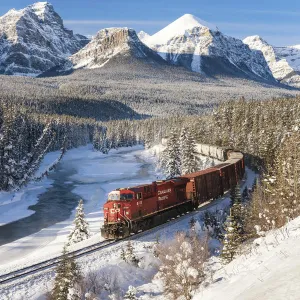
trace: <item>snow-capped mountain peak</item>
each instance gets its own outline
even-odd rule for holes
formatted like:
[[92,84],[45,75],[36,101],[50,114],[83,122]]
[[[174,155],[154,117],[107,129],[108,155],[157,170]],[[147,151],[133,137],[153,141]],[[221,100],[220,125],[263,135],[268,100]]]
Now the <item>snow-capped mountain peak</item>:
[[150,44],[157,45],[161,45],[167,43],[168,41],[176,36],[183,35],[187,32],[185,31],[191,30],[195,28],[200,28],[204,27],[214,31],[218,30],[216,26],[200,19],[190,14],[185,14],[158,32],[147,39]]
[[183,66],[191,70],[208,76],[227,75],[262,80],[275,81],[261,52],[250,50],[248,46],[238,39],[224,35],[220,32],[216,26],[208,23],[190,14],[186,14],[181,17],[157,33],[142,41],[159,54],[163,59],[172,64]]
[[28,6],[28,9],[30,9],[37,15],[39,19],[44,20],[45,20],[45,16],[50,13],[54,13],[54,9],[52,5],[48,2],[37,2],[32,5]]
[[293,48],[298,49],[300,50],[300,45],[292,45],[294,46],[289,46],[289,48]]
[[261,52],[264,56],[273,75],[276,79],[285,83],[296,87],[300,87],[300,74],[299,76],[300,68],[300,46],[280,47],[275,47],[267,43],[265,40],[258,36],[251,36],[244,39],[243,42],[249,46],[253,50]]
[[72,56],[70,58],[74,69],[84,68],[88,69],[101,68],[113,58],[126,58],[126,57],[138,59],[142,59],[163,64],[164,62],[159,55],[142,43],[133,29],[125,28],[107,28],[99,31],[89,44]]
[[150,36],[149,34],[143,31],[140,31],[138,34],[139,39],[143,42],[147,40]]
[[88,43],[88,39],[83,36],[73,34],[73,31],[66,29],[61,18],[55,11],[52,5],[47,2],[38,2],[19,10],[14,9],[7,12],[4,16],[0,17],[0,74],[6,74],[31,75],[36,76],[53,67],[64,62],[66,58],[79,50]]

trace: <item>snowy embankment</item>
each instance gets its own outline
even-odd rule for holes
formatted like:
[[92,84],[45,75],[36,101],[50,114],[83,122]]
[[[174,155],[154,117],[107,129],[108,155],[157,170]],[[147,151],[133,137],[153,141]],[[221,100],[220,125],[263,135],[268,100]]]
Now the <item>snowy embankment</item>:
[[194,300],[213,300],[217,299],[236,300],[263,300],[267,299],[278,300],[295,300],[300,299],[300,220],[300,216],[298,218],[290,222],[282,228],[268,232],[266,237],[262,237],[255,240],[251,243],[242,247],[241,254],[226,266],[221,266],[216,258],[213,267],[218,270],[213,277],[214,283],[200,291],[194,298]]
[[[8,192],[0,192],[0,226],[31,215],[35,212],[27,208],[37,203],[39,195],[45,192],[47,188],[51,187],[52,181],[48,178],[44,178],[42,181],[29,183],[27,186],[18,191]],[[56,151],[47,154],[44,159],[36,175],[36,177],[43,173],[60,155],[60,151]]]

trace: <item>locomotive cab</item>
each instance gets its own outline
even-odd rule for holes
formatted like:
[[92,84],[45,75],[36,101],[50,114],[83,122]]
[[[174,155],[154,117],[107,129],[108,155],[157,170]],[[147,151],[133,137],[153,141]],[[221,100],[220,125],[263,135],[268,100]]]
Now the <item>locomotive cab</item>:
[[106,238],[115,238],[127,236],[129,235],[130,222],[131,216],[131,202],[135,197],[134,192],[128,189],[119,189],[109,193],[107,201],[104,205],[104,225],[101,229],[101,235]]

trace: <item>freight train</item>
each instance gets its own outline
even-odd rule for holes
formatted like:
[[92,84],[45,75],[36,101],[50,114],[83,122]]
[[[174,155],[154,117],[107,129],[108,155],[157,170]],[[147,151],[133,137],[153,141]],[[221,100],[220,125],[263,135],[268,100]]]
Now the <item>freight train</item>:
[[126,237],[131,234],[151,228],[161,224],[172,218],[197,208],[202,204],[208,201],[216,199],[221,196],[227,191],[237,185],[244,175],[245,169],[243,154],[241,152],[205,145],[198,145],[198,151],[202,154],[223,160],[221,164],[215,166],[201,171],[166,180],[156,181],[149,184],[145,184],[133,187],[121,188],[113,191],[108,194],[108,199],[104,206],[104,224],[101,229],[101,235],[106,239],[116,239]]

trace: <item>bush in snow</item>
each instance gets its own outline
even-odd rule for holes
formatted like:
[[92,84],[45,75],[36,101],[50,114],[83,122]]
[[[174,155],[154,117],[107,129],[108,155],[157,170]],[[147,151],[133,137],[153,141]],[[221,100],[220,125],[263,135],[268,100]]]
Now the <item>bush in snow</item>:
[[85,219],[84,209],[83,204],[83,200],[80,200],[77,208],[76,209],[76,214],[74,222],[74,228],[72,232],[71,233],[70,232],[68,245],[74,244],[82,241],[89,238],[90,237],[89,228],[88,222]]
[[183,297],[179,299],[191,299],[194,292],[205,279],[205,263],[208,257],[207,239],[201,240],[195,234],[191,237],[186,236],[184,233],[179,233],[174,240],[166,244],[161,244],[158,248],[159,257],[161,264],[158,275],[163,280],[164,286],[164,292],[166,296],[175,299]]
[[137,299],[136,294],[137,291],[135,290],[137,289],[132,286],[129,286],[128,290],[124,296],[124,300],[135,300]]
[[133,247],[131,242],[129,241],[128,240],[125,250],[122,246],[121,250],[121,254],[120,256],[122,260],[126,262],[135,265],[133,266],[138,266],[139,262],[139,260],[136,256],[134,252],[134,247]]

